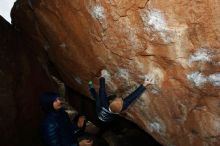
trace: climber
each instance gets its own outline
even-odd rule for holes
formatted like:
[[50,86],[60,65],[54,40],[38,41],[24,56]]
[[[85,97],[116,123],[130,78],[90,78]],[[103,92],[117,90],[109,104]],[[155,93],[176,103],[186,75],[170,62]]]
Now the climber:
[[92,140],[88,139],[82,139],[82,140],[78,142],[79,135],[81,135],[82,134],[84,129],[85,121],[82,116],[77,119],[75,118],[76,123],[71,122],[71,121],[68,115],[64,110],[62,107],[61,102],[57,93],[50,92],[44,93],[41,97],[41,103],[43,111],[47,114],[42,124],[42,131],[43,137],[42,135],[43,140],[46,145],[47,146],[85,146],[83,145],[91,146],[92,144]]
[[99,96],[97,94],[94,88],[92,81],[89,81],[89,88],[91,96],[96,99],[96,110],[99,121],[101,121],[101,123],[110,122],[114,120],[115,119],[115,115],[120,113],[122,111],[126,110],[133,101],[134,101],[145,91],[146,87],[153,84],[153,80],[150,78],[145,78],[143,85],[140,85],[137,89],[124,99],[121,98],[116,96],[117,95],[112,95],[107,97],[105,85],[105,78],[108,77],[108,73],[106,70],[102,70],[101,73],[100,81]]

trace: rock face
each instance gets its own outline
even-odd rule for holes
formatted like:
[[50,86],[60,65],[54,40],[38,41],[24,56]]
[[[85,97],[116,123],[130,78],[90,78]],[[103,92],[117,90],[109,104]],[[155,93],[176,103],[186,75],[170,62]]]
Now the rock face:
[[88,96],[87,83],[91,79],[95,81],[98,88],[98,77],[101,69],[106,69],[110,72],[107,82],[109,92],[115,92],[120,96],[124,97],[132,91],[136,86],[142,82],[144,76],[149,76],[154,79],[155,85],[141,96],[123,115],[137,124],[149,133],[163,145],[171,146],[213,146],[220,145],[220,47],[220,1],[182,0],[171,0],[167,1],[161,0],[74,0],[18,0],[13,9],[13,24],[16,28],[42,46],[38,50],[44,49],[48,54],[51,60],[56,66],[66,83],[76,90]]
[[42,92],[53,89],[53,85],[48,78],[42,68],[33,56],[32,52],[29,52],[30,48],[28,47],[28,43],[24,43],[21,39],[21,35],[16,32],[10,24],[0,16],[0,70],[0,82],[1,80],[0,89],[1,92],[0,97],[1,100],[0,105],[0,132],[1,145],[8,146],[13,146],[18,145],[29,146],[31,145],[36,146],[40,145],[40,130],[39,128],[42,115],[41,110],[39,104],[39,96]]

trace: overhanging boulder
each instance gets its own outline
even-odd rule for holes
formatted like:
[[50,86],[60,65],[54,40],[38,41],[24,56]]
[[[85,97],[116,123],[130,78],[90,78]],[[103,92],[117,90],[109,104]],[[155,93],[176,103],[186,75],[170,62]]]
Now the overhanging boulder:
[[193,146],[207,145],[212,146],[220,145],[220,110],[219,106],[220,100],[220,40],[220,2],[214,1],[168,0],[170,1],[158,0],[104,0],[100,1],[70,0],[18,0],[13,9],[12,16],[13,24],[16,28],[42,46],[38,50],[45,50],[67,84],[81,93],[88,96],[87,86],[88,80],[94,80],[97,88],[100,69],[107,69],[110,75],[107,82],[109,92],[115,92],[120,96],[124,97],[132,91],[136,86],[142,82],[144,76],[150,76],[154,78],[155,85],[141,96],[124,115],[127,118],[134,122],[164,145]]

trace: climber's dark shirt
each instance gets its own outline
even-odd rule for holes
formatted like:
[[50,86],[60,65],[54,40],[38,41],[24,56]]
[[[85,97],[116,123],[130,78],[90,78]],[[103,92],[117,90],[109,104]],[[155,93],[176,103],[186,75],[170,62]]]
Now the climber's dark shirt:
[[[90,92],[92,96],[92,97],[96,99],[96,109],[97,115],[99,119],[100,120],[104,122],[109,122],[115,119],[115,113],[111,112],[109,109],[109,103],[108,98],[106,93],[105,82],[105,78],[101,77],[100,80],[99,97],[97,94],[94,88],[90,88]],[[123,106],[122,110],[126,110],[133,101],[137,98],[144,92],[146,88],[142,85],[141,84],[138,88],[123,100]]]

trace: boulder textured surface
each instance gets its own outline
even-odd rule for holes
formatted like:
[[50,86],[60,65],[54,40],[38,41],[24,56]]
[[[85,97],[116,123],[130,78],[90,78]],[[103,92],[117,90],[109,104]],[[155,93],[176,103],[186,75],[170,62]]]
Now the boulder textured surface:
[[98,77],[102,69],[108,70],[110,76],[107,80],[108,90],[109,93],[114,92],[121,96],[126,97],[138,84],[142,83],[144,77],[153,77],[155,84],[136,101],[123,115],[134,122],[160,142],[161,144],[169,146],[213,146],[220,145],[220,27],[220,2],[209,0],[205,1],[199,0],[170,0],[168,1],[160,0],[69,0],[17,0],[12,12],[13,25],[20,31],[40,45],[39,50],[45,50],[63,78],[65,82],[74,89],[88,96],[87,82],[94,79],[96,88],[98,85]]

